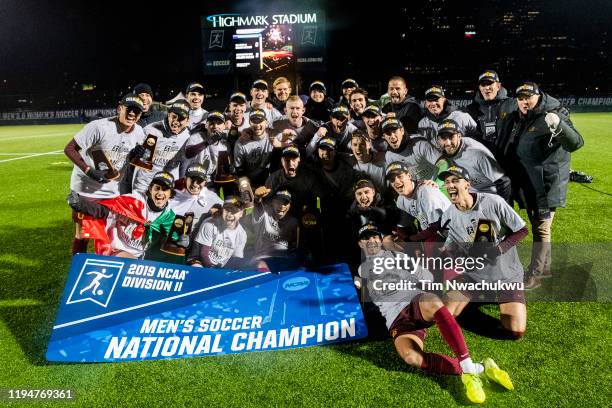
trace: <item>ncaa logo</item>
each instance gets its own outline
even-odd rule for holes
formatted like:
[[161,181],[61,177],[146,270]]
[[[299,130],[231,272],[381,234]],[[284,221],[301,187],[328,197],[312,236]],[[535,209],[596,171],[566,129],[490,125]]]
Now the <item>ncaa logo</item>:
[[288,291],[297,291],[301,290],[305,288],[310,284],[310,280],[308,278],[302,277],[294,277],[296,278],[291,278],[282,283],[283,290],[284,289]]
[[90,301],[103,307],[107,307],[120,275],[124,266],[123,262],[108,261],[93,259],[87,259],[84,264],[65,304],[69,304]]

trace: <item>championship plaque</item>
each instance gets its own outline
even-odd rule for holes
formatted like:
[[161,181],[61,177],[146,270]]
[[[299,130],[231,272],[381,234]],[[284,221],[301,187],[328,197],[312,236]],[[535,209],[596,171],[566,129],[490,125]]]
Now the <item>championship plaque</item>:
[[106,155],[103,150],[94,150],[91,152],[91,156],[94,162],[94,167],[98,170],[105,171],[104,177],[110,180],[113,180],[119,177],[120,173],[115,169],[111,162]]
[[142,146],[145,148],[145,152],[142,157],[133,159],[129,162],[133,165],[149,171],[153,168],[153,164],[154,156],[157,140],[157,136],[152,135],[148,135],[145,140]]
[[[182,235],[185,235],[187,228],[191,229],[191,225],[187,226],[187,218],[189,218],[191,224],[193,221],[193,212],[190,217],[187,213],[186,216],[176,215],[172,226],[168,234],[164,243],[160,249],[161,251],[172,255],[181,256],[185,256],[186,249],[178,245],[178,241]],[[172,238],[176,234],[178,238],[176,239]]]
[[244,205],[244,208],[252,208],[254,205],[254,195],[248,177],[242,177],[238,179],[238,186],[239,194],[240,198]]
[[231,182],[235,180],[231,167],[231,159],[228,151],[219,151],[218,153],[217,166],[215,178],[215,182],[222,183]]
[[492,226],[492,222],[489,220],[479,220],[476,230],[475,236],[474,243],[491,243],[495,242],[495,238],[494,233]]

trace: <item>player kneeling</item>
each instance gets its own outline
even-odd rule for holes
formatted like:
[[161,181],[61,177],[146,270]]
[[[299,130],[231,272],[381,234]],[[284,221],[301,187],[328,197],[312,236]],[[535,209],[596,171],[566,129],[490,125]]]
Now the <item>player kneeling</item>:
[[[382,235],[373,224],[366,224],[359,232],[359,245],[364,253],[365,259],[360,266],[358,272],[361,279],[355,282],[357,286],[366,288],[370,298],[379,309],[385,320],[396,349],[398,353],[406,363],[430,373],[453,375],[460,375],[469,400],[476,403],[484,403],[485,395],[482,385],[481,375],[499,384],[512,391],[513,385],[507,373],[499,368],[491,358],[484,359],[483,364],[473,362],[463,336],[462,330],[451,313],[437,296],[419,289],[422,281],[432,281],[433,277],[430,272],[423,268],[413,271],[398,269],[381,269],[389,258],[395,258],[397,253],[384,250],[382,244]],[[425,353],[423,349],[427,329],[435,324],[438,328],[442,337],[451,349],[455,357],[434,353]]]

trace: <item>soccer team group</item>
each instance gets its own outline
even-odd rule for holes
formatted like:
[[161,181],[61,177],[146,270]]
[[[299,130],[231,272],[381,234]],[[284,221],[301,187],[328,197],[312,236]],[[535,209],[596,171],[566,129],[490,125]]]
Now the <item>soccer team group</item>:
[[[475,100],[463,111],[452,105],[439,84],[426,90],[422,104],[408,94],[407,82],[401,77],[391,77],[386,95],[375,101],[352,79],[344,80],[340,100],[333,102],[323,81],[312,82],[308,95],[293,95],[290,80],[281,76],[269,84],[261,78],[253,82],[249,97],[241,92],[232,93],[224,110],[204,110],[204,85],[191,82],[180,96],[164,105],[154,101],[151,86],[140,83],[120,101],[116,116],[91,121],[67,143],[64,154],[74,163],[68,200],[76,227],[72,253],[87,252],[88,241],[93,240],[96,254],[160,260],[195,266],[277,271],[347,261],[355,275],[355,285],[367,294],[384,320],[398,352],[406,363],[432,373],[461,375],[469,401],[484,402],[483,379],[514,389],[508,374],[488,358],[480,364],[472,360],[456,317],[477,294],[469,290],[454,290],[438,295],[424,290],[381,290],[371,285],[381,273],[375,269],[381,258],[396,258],[398,254],[482,260],[461,274],[447,268],[404,270],[396,267],[382,275],[388,280],[487,282],[524,283],[525,290],[538,287],[542,279],[550,276],[550,235],[555,210],[565,205],[571,153],[584,144],[560,102],[531,82],[522,83],[510,98],[497,73],[489,70],[478,76]],[[527,317],[523,288],[495,293],[501,316],[499,330],[512,340],[525,334]],[[534,240],[531,263],[524,272],[515,245],[528,235],[528,227],[513,208],[514,203],[527,211]],[[426,329],[435,324],[455,357],[423,351]]]

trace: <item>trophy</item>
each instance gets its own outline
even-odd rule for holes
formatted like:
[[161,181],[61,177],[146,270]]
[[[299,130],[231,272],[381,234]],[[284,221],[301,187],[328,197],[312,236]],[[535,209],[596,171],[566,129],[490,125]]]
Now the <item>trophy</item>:
[[222,183],[231,182],[235,180],[231,167],[231,159],[228,151],[219,151],[218,153],[216,174],[215,177],[215,182]]
[[238,186],[239,194],[240,198],[243,203],[245,209],[248,208],[252,208],[254,205],[254,195],[248,177],[240,177],[238,180]]
[[[184,256],[186,252],[186,248],[179,246],[177,241],[184,235],[189,235],[191,232],[193,220],[193,213],[186,213],[185,216],[176,215],[173,223],[164,243],[160,249],[162,252],[178,256]],[[172,238],[176,235],[177,239]]]
[[142,168],[149,171],[153,168],[153,162],[154,156],[157,140],[157,136],[152,135],[148,135],[143,144],[144,149],[145,147],[145,152],[142,157],[132,159],[129,163],[135,166]]
[[492,222],[489,220],[479,220],[476,230],[474,241],[474,243],[495,243],[495,237],[494,232],[492,226]]
[[111,162],[106,155],[103,150],[94,150],[90,153],[94,162],[94,167],[98,170],[105,171],[104,177],[110,180],[113,180],[119,177],[120,173],[115,169]]

